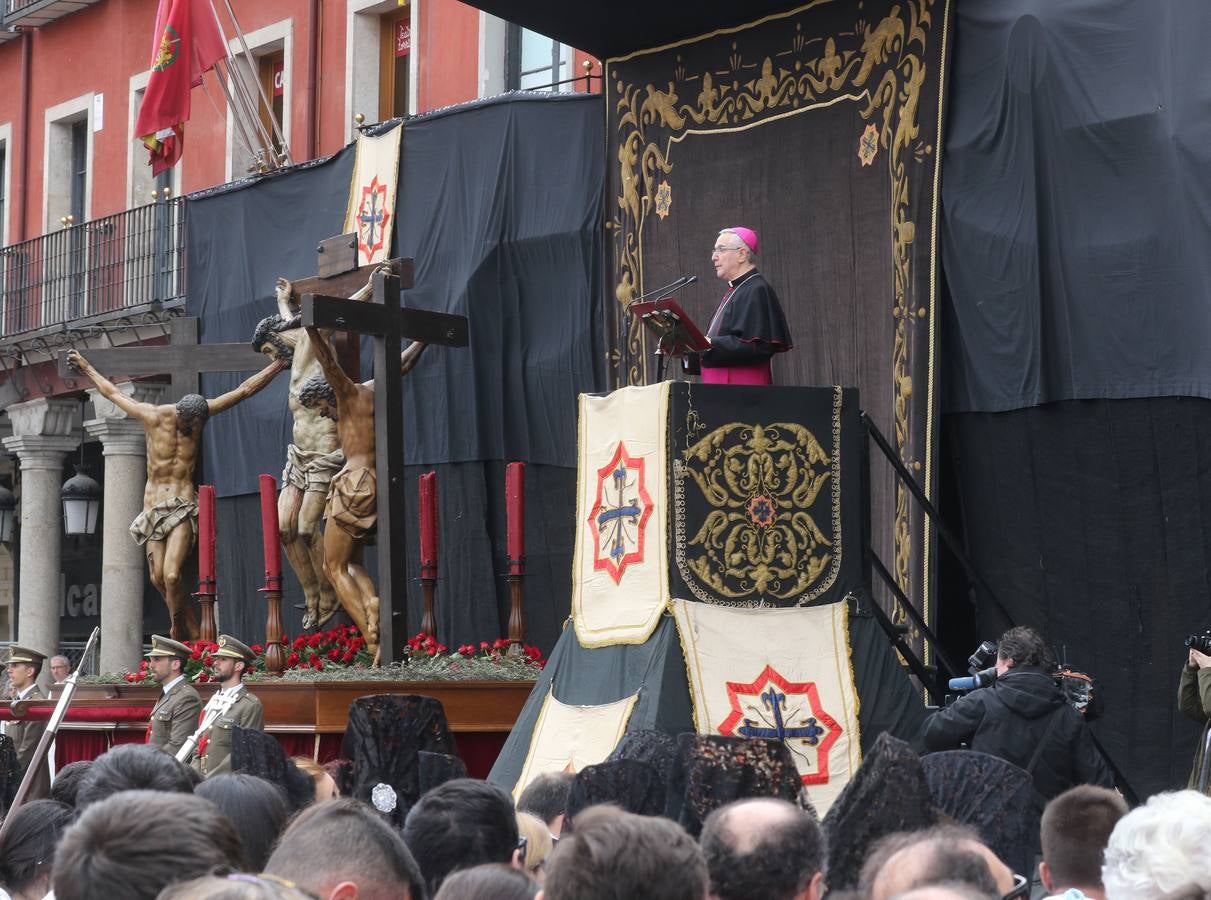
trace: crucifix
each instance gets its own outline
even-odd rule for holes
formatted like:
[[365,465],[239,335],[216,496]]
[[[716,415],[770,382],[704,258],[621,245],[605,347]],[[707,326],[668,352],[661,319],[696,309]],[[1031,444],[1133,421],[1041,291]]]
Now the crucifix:
[[[193,480],[202,431],[208,418],[263,389],[286,364],[275,362],[264,369],[265,357],[248,343],[198,344],[198,319],[181,317],[172,322],[171,345],[89,349],[87,359],[74,350],[60,352],[59,372],[66,379],[76,379],[81,372],[92,380],[100,393],[144,425],[148,436],[148,479],[144,494],[144,511],[131,525],[132,538],[144,548],[153,584],[164,598],[172,619],[173,638],[196,638],[200,634],[196,615],[181,583],[181,570],[194,544],[197,503]],[[119,372],[125,375],[168,375],[171,380],[169,402],[161,405],[137,403],[120,392],[102,372]],[[207,372],[262,370],[235,389],[209,401],[198,394],[200,375]],[[353,267],[330,278],[319,276],[297,282],[302,289],[350,291],[376,267]],[[214,598],[214,585],[212,581],[199,587],[199,599]],[[212,615],[209,603],[203,609],[208,626]]]
[[[187,394],[199,394],[200,374],[209,373],[258,370],[265,365],[264,357],[253,350],[249,342],[233,343],[199,344],[199,319],[191,317],[176,317],[170,323],[170,343],[165,345],[142,345],[91,349],[87,351],[89,361],[101,372],[131,376],[166,375],[171,380],[166,401],[175,402]],[[80,373],[67,363],[68,350],[61,350],[58,355],[58,374],[65,379],[77,379]]]
[[[395,662],[407,634],[406,588],[407,580],[403,481],[404,460],[401,361],[401,340],[406,338],[418,344],[460,347],[469,345],[467,318],[460,316],[400,307],[400,291],[411,287],[411,259],[398,275],[382,269],[373,275],[373,295],[369,301],[353,301],[342,297],[301,291],[301,317],[304,327],[371,335],[374,347],[373,414],[373,443],[367,434],[346,421],[342,441],[348,460],[345,469],[334,478],[327,529],[340,528],[337,504],[342,502],[340,485],[356,473],[348,471],[354,455],[345,439],[356,429],[361,451],[373,448],[372,515],[376,515],[378,571],[378,636],[380,661]],[[320,347],[316,349],[335,395],[336,410],[366,407],[368,385],[354,385],[334,365]],[[342,265],[330,254],[321,253],[321,272],[331,274]],[[343,254],[348,268],[357,266],[356,247],[352,253]],[[351,236],[342,236],[321,244],[342,247]],[[328,530],[325,534],[327,563],[332,563]],[[352,602],[341,595],[342,604],[349,610]],[[333,584],[340,597],[343,588],[334,580]],[[358,589],[365,594],[365,583]]]
[[[264,355],[252,349],[251,342],[199,344],[199,318],[178,316],[170,321],[170,342],[166,345],[142,345],[91,349],[87,351],[88,360],[101,372],[130,376],[168,375],[170,382],[166,402],[175,402],[187,394],[199,394],[201,374],[260,370],[265,364]],[[365,283],[377,266],[362,266],[331,273],[332,266],[322,266],[319,275],[292,282],[294,295],[313,292],[347,296]],[[67,363],[67,350],[58,353],[58,374],[65,379],[77,379],[80,374]],[[393,268],[403,278],[411,279],[411,260],[397,261]],[[319,256],[335,257],[339,249],[328,240],[318,247]]]

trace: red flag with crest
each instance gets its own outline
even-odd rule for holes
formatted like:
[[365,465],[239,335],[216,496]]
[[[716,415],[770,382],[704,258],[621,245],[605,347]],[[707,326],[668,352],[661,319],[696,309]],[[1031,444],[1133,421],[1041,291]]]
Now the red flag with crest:
[[148,146],[153,173],[157,174],[170,168],[180,159],[183,147],[184,122],[190,117],[190,90],[202,83],[202,75],[227,55],[226,43],[209,0],[160,0],[155,25],[150,75],[136,123],[134,137]]

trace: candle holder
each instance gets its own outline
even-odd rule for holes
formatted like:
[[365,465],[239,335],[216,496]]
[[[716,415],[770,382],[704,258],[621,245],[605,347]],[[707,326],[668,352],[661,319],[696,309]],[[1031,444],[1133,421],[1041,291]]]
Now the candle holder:
[[266,670],[270,675],[280,676],[285,668],[285,651],[281,643],[283,627],[281,603],[282,603],[282,576],[274,576],[267,572],[265,586],[258,591],[265,595],[267,610],[265,653]]
[[422,561],[420,581],[423,595],[424,610],[420,628],[421,633],[427,636],[436,637],[435,604],[435,591],[437,571],[436,564],[431,561]]
[[201,614],[200,629],[200,640],[213,643],[217,641],[217,628],[214,608],[217,596],[216,592],[217,584],[213,579],[200,579],[198,589],[192,596],[199,601]]
[[523,585],[525,562],[524,556],[517,558],[508,558],[508,571],[507,580],[510,592],[510,613],[507,636],[509,641],[513,644],[523,644],[525,639],[526,626],[523,599]]
[[259,478],[265,569],[265,585],[258,591],[265,595],[267,611],[265,653],[266,671],[273,676],[280,676],[285,668],[285,652],[281,644],[283,628],[281,605],[282,599],[282,580],[280,554],[280,537],[277,513],[277,481],[270,475],[262,474]]

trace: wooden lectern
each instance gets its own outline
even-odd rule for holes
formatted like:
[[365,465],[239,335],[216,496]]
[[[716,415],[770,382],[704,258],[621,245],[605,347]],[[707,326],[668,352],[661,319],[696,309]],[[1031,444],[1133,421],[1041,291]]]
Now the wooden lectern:
[[656,352],[659,358],[656,381],[663,380],[665,361],[670,357],[678,358],[703,352],[710,347],[710,342],[692,320],[670,296],[661,299],[637,302],[629,306],[629,312],[638,317],[657,340]]

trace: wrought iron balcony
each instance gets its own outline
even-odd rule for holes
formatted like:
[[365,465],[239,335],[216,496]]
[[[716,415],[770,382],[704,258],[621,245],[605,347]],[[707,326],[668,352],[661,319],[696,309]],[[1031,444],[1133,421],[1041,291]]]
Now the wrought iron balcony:
[[185,290],[185,198],[176,198],[76,225],[0,249],[0,342],[68,329],[182,304]]
[[101,0],[4,0],[3,26],[8,27],[13,26],[40,27],[99,2]]

